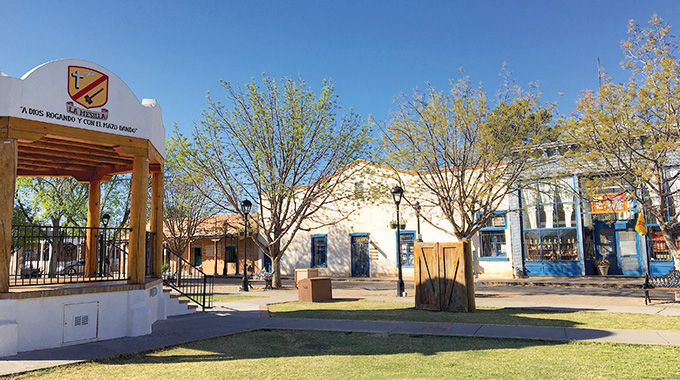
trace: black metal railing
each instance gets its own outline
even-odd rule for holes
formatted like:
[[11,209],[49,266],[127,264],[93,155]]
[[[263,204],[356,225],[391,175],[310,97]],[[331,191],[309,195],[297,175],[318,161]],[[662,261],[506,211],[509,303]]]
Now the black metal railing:
[[[25,225],[13,225],[12,230],[12,249],[10,259],[10,285],[36,285],[81,282],[121,280],[128,279],[127,268],[128,253],[127,246],[129,229],[111,228],[64,227]],[[86,270],[87,237],[89,233],[95,239],[92,271]]]
[[164,246],[164,261],[167,268],[163,273],[163,283],[178,292],[181,296],[185,296],[191,301],[202,307],[203,311],[207,308],[212,308],[213,304],[214,282],[214,276],[205,274],[204,272],[179,255],[168,248]]

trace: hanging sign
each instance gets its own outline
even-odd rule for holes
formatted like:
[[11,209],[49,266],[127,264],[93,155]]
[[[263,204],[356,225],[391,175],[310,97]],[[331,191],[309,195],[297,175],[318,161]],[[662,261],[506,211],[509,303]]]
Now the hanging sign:
[[595,196],[595,200],[590,202],[591,208],[591,213],[595,214],[606,213],[610,213],[627,212],[628,210],[627,206],[626,193],[606,193],[604,194],[599,194]]

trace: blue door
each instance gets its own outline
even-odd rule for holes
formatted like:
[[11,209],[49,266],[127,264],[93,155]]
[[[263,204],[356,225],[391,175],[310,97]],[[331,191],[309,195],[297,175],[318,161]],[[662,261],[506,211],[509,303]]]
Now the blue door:
[[618,254],[622,275],[641,275],[645,272],[641,262],[640,252],[639,248],[641,239],[639,238],[639,234],[632,228],[617,229]]
[[264,268],[266,272],[271,273],[272,271],[272,263],[270,258],[268,255],[264,254],[263,264],[263,268]]
[[598,221],[594,224],[594,235],[596,255],[596,260],[605,255],[610,263],[608,275],[642,275],[644,269],[641,263],[640,250],[640,240],[632,227],[631,222],[621,221],[613,223],[609,223]]
[[368,234],[358,234],[356,235],[350,235],[351,243],[351,273],[353,277],[369,277],[370,273],[368,247],[368,241],[369,237]]

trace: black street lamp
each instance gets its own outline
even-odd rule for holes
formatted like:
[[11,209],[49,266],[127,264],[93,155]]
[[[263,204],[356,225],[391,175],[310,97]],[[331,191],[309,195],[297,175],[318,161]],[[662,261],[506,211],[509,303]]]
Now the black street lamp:
[[399,207],[403,194],[404,190],[399,186],[395,186],[391,191],[396,208],[397,212],[397,254],[398,270],[397,297],[404,297],[404,284],[402,276],[402,262],[401,255],[400,232],[400,222]]
[[105,259],[106,253],[105,255],[106,247],[105,241],[106,237],[106,229],[108,224],[110,220],[110,215],[106,212],[101,218],[101,220],[103,227],[100,239],[100,251],[99,268],[100,268],[99,272],[100,276],[104,276],[106,272]]
[[242,287],[243,291],[247,292],[249,285],[247,275],[246,259],[247,255],[247,250],[248,224],[248,215],[250,212],[252,207],[252,203],[246,199],[241,202],[241,209],[244,216],[244,257]]
[[419,242],[423,242],[422,237],[420,229],[420,218],[421,206],[419,202],[420,201],[416,201],[414,208],[416,212],[417,224],[417,236],[416,240]]

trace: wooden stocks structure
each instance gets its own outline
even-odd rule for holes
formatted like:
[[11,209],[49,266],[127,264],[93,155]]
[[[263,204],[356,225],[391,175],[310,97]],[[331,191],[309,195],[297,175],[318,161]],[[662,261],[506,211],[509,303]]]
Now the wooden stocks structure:
[[165,142],[165,135],[160,108],[154,100],[144,99],[141,103],[122,80],[101,66],[81,60],[58,60],[36,67],[20,79],[0,75],[0,206],[0,292],[9,292],[12,216],[16,176],[41,177],[72,177],[89,185],[89,192],[85,264],[85,276],[93,276],[97,271],[97,229],[100,223],[101,183],[118,174],[132,173],[128,271],[129,282],[139,284],[145,281],[146,230],[149,176],[152,175],[150,231],[155,233],[153,244],[153,276],[161,277],[162,240],[163,171]]
[[429,243],[415,242],[414,270],[415,296],[415,308],[437,311],[472,312],[476,310],[474,291],[474,280],[472,270],[471,244],[469,240],[460,243]]

